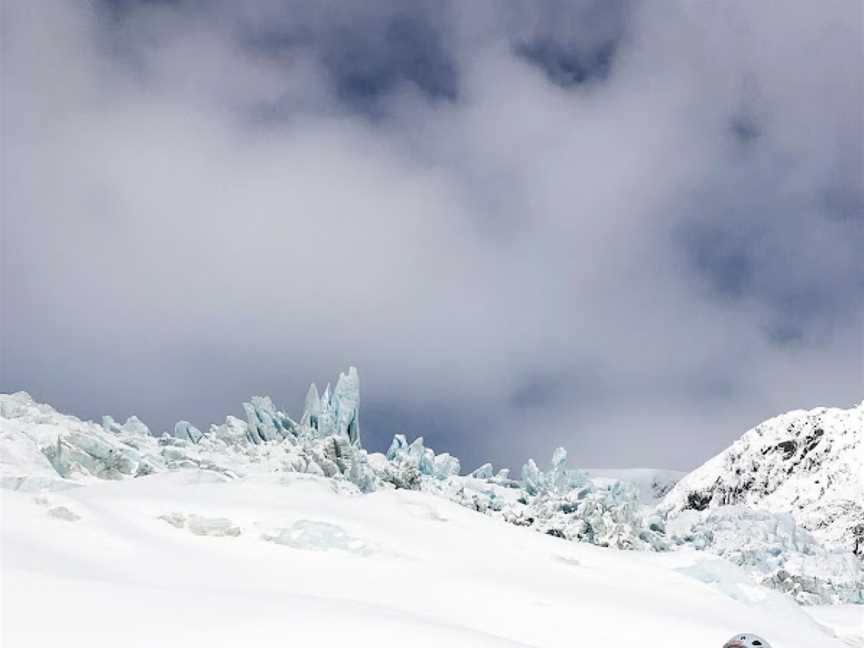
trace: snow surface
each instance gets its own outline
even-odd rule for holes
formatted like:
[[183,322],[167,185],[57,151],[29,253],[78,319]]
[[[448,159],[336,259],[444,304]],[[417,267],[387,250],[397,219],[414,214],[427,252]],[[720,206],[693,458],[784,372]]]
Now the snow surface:
[[[105,482],[44,494],[2,491],[2,644],[9,648],[51,646],[283,646],[305,641],[317,646],[534,646],[601,645],[609,648],[644,647],[646,638],[659,637],[664,647],[720,646],[732,633],[748,630],[768,637],[776,648],[839,648],[843,645],[786,596],[752,584],[745,573],[727,562],[690,550],[669,553],[621,552],[536,534],[474,512],[429,493],[405,490],[384,490],[364,495],[351,485],[305,474],[273,474],[234,479],[207,470],[193,469]],[[78,517],[55,516],[49,511],[61,506]],[[187,521],[198,519],[197,532]]]
[[864,648],[864,613],[859,605],[845,604],[847,605],[812,606],[805,609],[816,621],[832,631],[836,636],[842,639],[849,646],[856,648]]

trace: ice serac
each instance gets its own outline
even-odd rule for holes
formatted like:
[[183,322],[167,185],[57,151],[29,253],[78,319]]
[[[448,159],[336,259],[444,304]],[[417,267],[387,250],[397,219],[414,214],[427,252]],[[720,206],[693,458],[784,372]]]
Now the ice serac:
[[138,435],[139,426],[133,421],[110,431],[95,423],[81,421],[77,418],[59,413],[47,405],[34,402],[25,392],[9,395],[0,395],[0,430],[3,447],[2,475],[4,486],[21,490],[64,488],[89,479],[118,479],[148,474],[159,468],[160,460],[149,452],[146,439],[141,443],[135,443],[131,437]]
[[639,468],[609,469],[583,468],[584,472],[594,481],[609,480],[616,480],[631,483],[638,488],[641,502],[645,505],[655,505],[666,496],[680,479],[684,476],[685,472],[663,469]]
[[445,479],[451,476],[458,476],[460,472],[461,467],[459,459],[446,452],[436,455],[433,461],[433,475],[439,479]]
[[319,438],[325,438],[334,434],[346,437],[354,447],[361,447],[359,420],[359,376],[356,368],[352,366],[347,373],[341,373],[332,392],[329,383],[320,397],[316,385],[312,383],[307,393],[304,405],[304,411],[299,424],[306,428]]
[[435,471],[435,454],[433,450],[425,447],[423,437],[419,437],[409,444],[404,435],[398,434],[394,437],[386,454],[388,460],[397,464],[409,464],[415,468],[420,475],[432,476]]
[[194,443],[198,443],[204,435],[201,432],[189,422],[181,420],[176,423],[174,429],[174,435],[176,438],[185,440]]
[[526,492],[530,495],[535,495],[545,492],[565,493],[575,488],[583,486],[588,480],[584,472],[579,469],[567,469],[567,451],[559,446],[553,453],[551,469],[544,473],[539,469],[532,458],[522,468],[522,478]]
[[478,479],[491,479],[494,473],[494,469],[492,464],[487,462],[483,464],[470,473],[470,477]]
[[740,504],[774,513],[790,513],[797,523],[829,546],[864,554],[864,403],[848,409],[825,408],[793,411],[765,421],[747,432],[731,446],[680,480],[662,501],[658,509],[672,518],[687,510],[712,510],[720,506]]
[[623,549],[665,550],[669,547],[662,524],[643,513],[635,486],[621,481],[611,480],[593,483],[582,470],[567,468],[567,452],[562,448],[557,448],[553,454],[550,469],[544,473],[532,459],[522,467],[522,493],[517,502],[500,508],[503,520],[522,526],[528,526],[539,532],[564,539]]
[[270,397],[254,396],[250,401],[242,404],[247,417],[248,437],[252,443],[266,443],[286,439],[296,431],[297,425],[292,419],[275,407]]
[[247,431],[248,431],[247,423],[238,418],[228,415],[226,419],[225,423],[219,425],[211,424],[208,436],[214,440],[220,441],[230,447],[242,446],[248,439]]
[[107,431],[119,434],[136,435],[134,434],[147,435],[151,434],[149,428],[136,416],[129,417],[124,424],[120,424],[112,417],[107,415],[102,418],[102,427]]
[[301,426],[305,426],[317,432],[319,429],[319,423],[321,416],[321,401],[316,384],[312,383],[309,388],[304,403],[304,411],[300,421]]
[[[328,387],[322,397],[311,387],[307,400],[307,411],[299,424],[277,408],[269,397],[254,397],[243,405],[247,421],[230,416],[220,425],[211,425],[206,434],[187,421],[178,421],[171,434],[152,435],[146,425],[134,416],[121,425],[112,416],[104,416],[101,425],[59,413],[47,405],[36,403],[26,394],[0,394],[0,476],[4,488],[22,490],[69,487],[93,479],[123,479],[167,470],[202,469],[233,478],[256,472],[305,472],[351,483],[364,492],[379,488],[382,480],[368,463],[366,452],[360,447],[358,417],[359,383],[356,368],[341,376],[333,395]],[[454,462],[441,459],[439,470],[446,470]]]
[[356,368],[351,366],[346,374],[341,372],[333,393],[331,405],[336,425],[336,433],[347,437],[354,446],[360,446],[359,411],[359,376]]
[[789,594],[801,604],[826,605],[841,603],[864,604],[864,566],[850,553],[829,549],[809,532],[798,525],[791,514],[755,510],[742,506],[722,506],[700,512],[689,510],[669,522],[667,532],[672,542],[678,545],[685,545],[723,557],[749,571],[757,582]]
[[436,454],[432,449],[425,446],[423,437],[419,437],[409,444],[404,435],[396,434],[384,458],[386,463],[382,465],[381,475],[384,481],[392,484],[399,488],[417,489],[422,487],[424,481],[447,481],[451,478],[458,478],[461,468],[459,459],[447,453]]
[[536,495],[542,487],[541,480],[542,474],[533,458],[529,459],[527,463],[523,465],[521,472],[521,477],[524,490],[530,495]]
[[0,430],[0,487],[11,490],[20,490],[26,492],[44,490],[58,490],[74,486],[74,482],[65,481],[59,474],[43,452],[26,436],[10,429]]

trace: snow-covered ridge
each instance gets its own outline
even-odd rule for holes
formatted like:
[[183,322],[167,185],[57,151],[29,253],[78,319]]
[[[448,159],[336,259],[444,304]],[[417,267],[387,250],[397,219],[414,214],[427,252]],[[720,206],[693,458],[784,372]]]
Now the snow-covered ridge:
[[864,403],[848,409],[824,408],[794,411],[767,420],[747,432],[731,446],[680,480],[660,504],[660,510],[673,517],[687,510],[710,510],[723,505],[743,505],[782,514],[790,514],[797,523],[829,546],[864,554]]
[[[36,403],[25,392],[0,396],[0,485],[7,489],[29,492],[56,491],[109,480],[120,480],[179,470],[202,470],[229,480],[255,479],[281,473],[306,473],[330,480],[335,491],[357,494],[396,489],[425,491],[492,518],[561,539],[620,549],[662,552],[687,546],[716,554],[747,569],[755,581],[790,594],[800,603],[864,602],[864,574],[859,561],[835,547],[826,547],[784,511],[762,512],[745,509],[690,511],[675,506],[679,472],[651,470],[578,470],[567,466],[567,452],[559,448],[545,471],[530,459],[516,478],[488,463],[465,475],[457,457],[427,449],[421,437],[410,442],[398,434],[386,453],[368,453],[361,445],[359,419],[359,376],[353,367],[320,395],[315,385],[310,386],[302,415],[296,420],[277,408],[269,397],[255,397],[243,404],[246,420],[230,416],[204,433],[185,421],[178,422],[171,434],[153,435],[142,421],[132,416],[123,425],[106,416],[100,425],[60,413],[47,405]],[[206,525],[198,517],[170,517],[169,523],[191,529]],[[653,504],[669,491],[658,509]],[[681,483],[697,479],[689,474]]]

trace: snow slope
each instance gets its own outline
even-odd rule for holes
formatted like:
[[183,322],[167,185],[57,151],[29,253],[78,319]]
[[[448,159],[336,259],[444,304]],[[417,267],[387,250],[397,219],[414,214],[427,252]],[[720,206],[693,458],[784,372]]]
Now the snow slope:
[[819,623],[828,628],[838,637],[842,639],[847,645],[856,648],[864,648],[864,613],[859,605],[844,604],[846,605],[812,606],[805,610]]
[[731,446],[680,480],[660,504],[660,510],[674,516],[685,510],[704,510],[726,505],[740,504],[777,513],[790,513],[799,524],[828,545],[850,551],[855,549],[855,535],[860,532],[864,552],[864,402],[850,409],[822,408],[789,412],[766,421],[747,432]]
[[843,646],[786,596],[751,584],[748,576],[727,562],[690,550],[667,553],[627,552],[568,542],[509,525],[425,492],[392,489],[363,494],[349,483],[303,474],[258,474],[236,479],[213,471],[192,468],[122,480],[94,482],[70,489],[39,494],[1,490],[2,643],[5,648],[25,648],[51,645],[101,647],[287,646],[305,642],[317,646],[462,646],[471,647],[600,645],[609,648],[661,645],[667,648],[720,645],[735,632],[752,631],[769,638],[776,648],[839,648]]

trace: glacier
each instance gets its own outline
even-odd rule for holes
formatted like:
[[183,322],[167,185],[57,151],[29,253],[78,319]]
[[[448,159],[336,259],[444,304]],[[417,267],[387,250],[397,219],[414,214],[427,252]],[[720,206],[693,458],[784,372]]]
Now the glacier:
[[[170,432],[154,433],[134,415],[121,424],[106,415],[100,424],[63,414],[23,393],[0,395],[0,485],[7,490],[34,493],[57,492],[106,481],[119,481],[184,470],[205,472],[227,481],[297,473],[328,479],[340,493],[358,495],[393,490],[425,492],[504,523],[567,541],[625,550],[667,553],[689,548],[732,562],[756,583],[783,592],[804,605],[864,603],[864,569],[842,529],[854,528],[862,499],[854,499],[863,480],[853,472],[863,429],[860,406],[849,411],[791,414],[750,431],[725,454],[684,477],[667,471],[588,471],[569,467],[566,449],[556,448],[547,469],[528,459],[516,480],[487,462],[465,475],[458,457],[426,447],[422,436],[410,441],[398,433],[385,453],[371,453],[362,447],[359,422],[360,380],[353,366],[320,394],[314,383],[307,390],[303,412],[296,420],[277,407],[270,397],[257,396],[242,404],[244,419],[232,416],[202,432],[188,421],[179,421]],[[205,534],[234,534],[232,524],[174,511],[164,519],[171,524]],[[853,493],[849,502],[822,489],[809,490],[797,482],[818,483],[827,476],[844,493]],[[832,458],[830,448],[841,449],[846,457]],[[794,445],[776,431],[797,435]],[[805,471],[796,482],[795,470]]]

